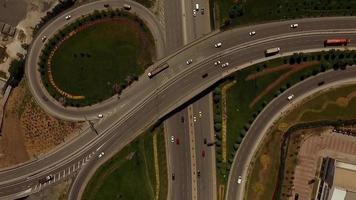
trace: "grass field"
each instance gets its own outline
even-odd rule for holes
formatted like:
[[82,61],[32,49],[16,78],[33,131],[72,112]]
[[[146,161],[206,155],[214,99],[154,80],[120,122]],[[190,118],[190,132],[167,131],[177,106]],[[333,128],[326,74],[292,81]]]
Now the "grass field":
[[[268,1],[262,0],[247,0],[243,1],[235,1],[243,4],[244,9],[244,13],[242,16],[233,18],[232,23],[236,25],[249,24],[275,20],[289,19],[307,17],[330,16],[335,16],[354,15],[356,12],[356,0],[342,1],[344,0],[330,0],[326,1],[322,0],[272,0]],[[215,0],[219,5],[220,15],[221,21],[228,19],[229,14],[231,10],[232,5],[231,4],[232,0]]]
[[[150,200],[155,198],[156,178],[154,165],[153,146],[153,133],[145,133],[126,147],[98,169],[97,171],[90,181],[86,188],[82,200],[95,200],[122,199],[138,200],[145,199]],[[164,142],[163,129],[157,129],[153,132],[158,135],[158,152],[160,172],[160,190],[159,199],[166,199],[167,193],[167,174],[165,154]]]
[[52,63],[52,70],[54,81],[58,87],[69,94],[86,96],[84,100],[77,100],[82,104],[91,104],[106,99],[114,94],[113,85],[123,83],[128,75],[138,75],[142,74],[146,66],[150,64],[155,51],[153,39],[149,32],[145,32],[138,23],[133,20],[122,18],[116,20],[103,22],[89,27],[82,30],[64,42],[55,53]]
[[[307,100],[292,110],[284,117],[277,122],[275,126],[270,129],[269,135],[264,142],[257,154],[255,155],[256,161],[252,168],[252,170],[247,187],[247,199],[254,199],[258,200],[267,199],[272,199],[273,195],[271,191],[275,190],[276,179],[278,175],[279,159],[282,136],[284,132],[289,126],[302,122],[316,121],[315,119],[321,120],[354,119],[356,118],[355,108],[356,98],[349,98],[349,103],[347,104],[343,103],[339,104],[336,103],[338,98],[345,98],[349,95],[356,92],[356,85],[350,85],[335,89],[334,89],[320,93]],[[267,157],[272,161],[273,167],[271,163],[267,168],[260,164],[260,160],[266,160]],[[328,106],[321,106],[327,102],[329,102]],[[292,169],[294,166],[287,166],[288,169]],[[270,180],[275,180],[272,184]],[[318,109],[318,113],[314,111]],[[278,165],[274,165],[277,161]]]

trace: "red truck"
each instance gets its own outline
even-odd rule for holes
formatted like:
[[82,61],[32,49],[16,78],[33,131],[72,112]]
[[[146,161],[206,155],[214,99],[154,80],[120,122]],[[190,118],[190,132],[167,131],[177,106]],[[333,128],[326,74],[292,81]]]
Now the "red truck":
[[343,45],[345,46],[352,41],[349,39],[343,38],[339,38],[337,39],[328,39],[324,41],[324,46],[339,46]]
[[166,63],[164,63],[160,65],[155,68],[147,74],[149,78],[152,78],[159,73],[164,70],[168,68],[170,66]]

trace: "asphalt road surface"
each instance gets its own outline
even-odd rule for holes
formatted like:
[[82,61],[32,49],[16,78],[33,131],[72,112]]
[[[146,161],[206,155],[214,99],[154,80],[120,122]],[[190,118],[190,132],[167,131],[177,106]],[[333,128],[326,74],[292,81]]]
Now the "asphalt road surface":
[[[283,55],[287,52],[299,51],[307,49],[324,49],[323,42],[326,38],[339,37],[347,37],[356,42],[356,33],[353,29],[356,22],[355,18],[327,18],[317,19],[310,19],[272,23],[236,29],[202,39],[192,43],[172,56],[164,59],[171,67],[150,80],[144,76],[128,90],[124,92],[124,97],[117,102],[117,106],[111,109],[107,116],[95,124],[99,136],[89,130],[81,135],[76,139],[46,155],[28,163],[9,169],[0,172],[0,195],[4,196],[18,192],[31,190],[25,194],[35,191],[34,184],[38,183],[38,179],[48,174],[53,174],[60,170],[67,169],[66,167],[78,166],[78,162],[95,152],[98,147],[104,144],[117,143],[114,147],[117,151],[134,139],[146,128],[168,113],[193,97],[220,79],[237,70],[247,66],[256,61],[264,59],[263,51],[267,48],[279,46]],[[62,110],[64,116],[79,116],[88,113],[78,110]],[[217,59],[230,62],[230,67],[225,69],[215,67],[213,63]],[[184,64],[188,55],[194,58],[196,62],[188,67]],[[296,30],[291,30],[288,24],[298,22],[301,26]],[[213,44],[221,40],[224,46],[219,49],[214,48]],[[254,28],[257,33],[255,37],[249,37],[247,32]],[[356,46],[351,42],[350,47]],[[207,77],[201,78],[204,73]],[[349,30],[338,31],[344,29]]]
[[[265,108],[259,115],[251,126],[238,150],[233,163],[230,174],[228,187],[227,200],[234,200],[243,199],[243,198],[247,176],[247,170],[250,164],[252,158],[256,152],[259,144],[275,118],[277,117],[293,103],[295,103],[301,100],[306,96],[326,88],[334,87],[341,84],[350,83],[356,83],[355,76],[356,78],[356,67],[351,67],[344,71],[329,71],[307,79],[292,87],[268,104]],[[286,99],[291,94],[295,95],[294,99],[291,102]],[[242,176],[242,184],[237,184],[238,176]],[[324,86],[317,86],[320,81],[325,81]]]

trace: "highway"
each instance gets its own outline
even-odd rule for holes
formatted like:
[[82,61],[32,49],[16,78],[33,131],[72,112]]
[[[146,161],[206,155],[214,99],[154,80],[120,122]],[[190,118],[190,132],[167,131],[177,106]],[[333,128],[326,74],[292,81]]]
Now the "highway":
[[[88,156],[92,155],[88,162],[94,162],[95,154],[98,147],[104,144],[103,149],[109,148],[114,144],[116,152],[136,137],[146,128],[214,83],[224,77],[237,70],[264,59],[263,51],[267,48],[277,46],[281,47],[281,53],[311,49],[322,48],[322,41],[331,37],[348,37],[355,41],[356,33],[353,29],[356,23],[354,18],[336,18],[308,19],[285,22],[279,22],[246,27],[207,36],[197,41],[192,43],[160,62],[167,61],[171,67],[150,81],[145,75],[124,93],[122,98],[112,107],[108,106],[106,111],[104,107],[89,109],[65,109],[51,102],[44,102],[46,106],[50,105],[54,106],[49,113],[57,113],[56,116],[73,119],[78,117],[83,118],[83,115],[93,116],[104,110],[108,116],[101,120],[96,122],[95,126],[100,136],[98,136],[90,130],[81,134],[78,138],[42,157],[15,168],[0,171],[0,195],[4,196],[18,192],[27,190],[29,185],[31,189],[38,179],[48,174],[55,174],[59,171],[74,166],[78,166],[78,163]],[[29,71],[36,74],[35,62],[27,62],[33,65],[27,65],[26,74],[30,84],[36,84],[32,79],[32,75]],[[230,62],[230,67],[223,70],[219,67],[215,67],[213,63],[217,59]],[[35,46],[40,46],[38,37],[31,46],[30,55],[37,55],[31,51],[39,51]],[[189,54],[196,62],[188,67],[184,63]],[[288,25],[297,21],[301,27],[296,30],[291,30]],[[224,47],[217,49],[212,46],[218,41],[222,41]],[[248,31],[252,29],[257,31],[256,37],[248,37]],[[39,102],[42,97],[34,94]],[[204,73],[209,75],[205,78],[201,78]]]
[[[290,108],[291,104],[295,104],[303,100],[304,98],[324,89],[329,88],[336,87],[340,85],[352,83],[356,83],[355,77],[356,77],[356,67],[351,67],[344,71],[329,71],[307,79],[292,87],[268,104],[262,112],[258,116],[255,121],[251,126],[238,150],[231,168],[229,179],[228,187],[227,200],[234,200],[243,199],[243,198],[247,176],[247,171],[251,161],[261,141],[267,132],[268,129],[279,116],[289,108]],[[292,102],[287,101],[287,97],[293,93],[295,96]],[[242,183],[238,185],[237,180],[240,175],[242,176]],[[324,86],[317,86],[320,81],[325,81]]]
[[[179,111],[164,122],[166,132],[168,159],[169,188],[168,199],[174,200],[187,199],[202,199],[207,200],[216,198],[215,161],[215,152],[213,146],[208,150],[201,145],[205,138],[209,138],[213,137],[213,120],[211,99],[211,95],[208,94]],[[185,45],[210,32],[209,1],[200,1],[183,0],[179,1],[170,1],[166,3],[165,13],[169,12],[170,17],[166,19],[167,38],[173,38],[167,41],[168,52],[181,46]],[[170,137],[174,136],[182,145],[170,144]],[[197,2],[200,6],[200,10],[193,16],[193,10]],[[204,117],[196,117],[204,111]],[[176,177],[174,182],[171,177],[173,173]],[[198,123],[194,123],[194,119],[199,119]],[[177,11],[183,11],[179,15]],[[201,156],[203,151],[205,157]],[[204,9],[204,14],[201,10]],[[198,170],[200,174],[197,174]]]

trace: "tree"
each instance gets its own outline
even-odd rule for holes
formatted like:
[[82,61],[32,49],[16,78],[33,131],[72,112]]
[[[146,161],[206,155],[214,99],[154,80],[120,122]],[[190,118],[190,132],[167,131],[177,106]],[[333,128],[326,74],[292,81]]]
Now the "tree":
[[16,87],[21,80],[22,80],[24,73],[24,60],[22,59],[18,60],[14,60],[10,63],[9,72],[10,74],[9,83],[12,87]]
[[214,126],[215,131],[220,131],[221,129],[221,123],[215,123]]

